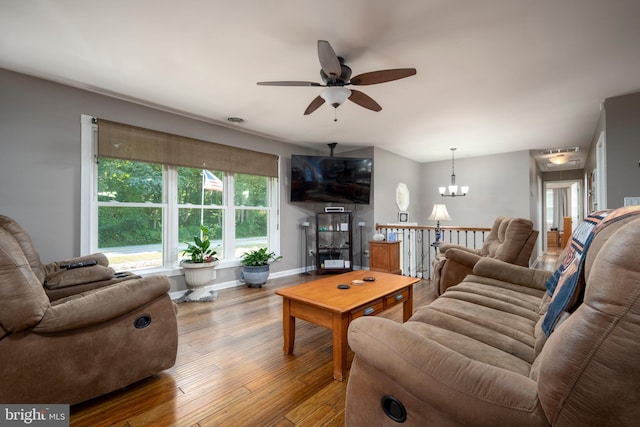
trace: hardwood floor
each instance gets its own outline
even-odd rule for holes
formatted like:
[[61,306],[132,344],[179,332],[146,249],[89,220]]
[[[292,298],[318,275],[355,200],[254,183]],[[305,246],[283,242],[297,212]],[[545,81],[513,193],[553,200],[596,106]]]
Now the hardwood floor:
[[[347,380],[339,382],[332,379],[332,338],[330,330],[297,319],[294,355],[283,355],[282,298],[274,294],[275,289],[315,279],[318,277],[297,275],[279,279],[272,279],[262,288],[239,287],[220,291],[216,301],[209,303],[180,303],[178,314],[179,344],[177,362],[173,368],[121,390],[71,407],[71,426],[241,426],[344,426],[345,395]],[[431,281],[424,280],[414,286],[414,308],[428,303],[436,297]],[[400,322],[402,318],[402,304],[379,315]],[[348,362],[349,367],[354,354],[349,350]]]
[[557,261],[561,254],[561,250],[560,249],[553,251],[548,251],[538,258],[534,266],[534,268],[546,270],[551,271],[555,271],[555,265]]

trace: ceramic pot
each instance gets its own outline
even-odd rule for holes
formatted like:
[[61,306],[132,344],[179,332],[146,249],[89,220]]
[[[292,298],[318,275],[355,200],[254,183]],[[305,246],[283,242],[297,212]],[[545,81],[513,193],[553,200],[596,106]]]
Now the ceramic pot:
[[266,283],[270,272],[270,267],[268,264],[261,266],[243,266],[242,275],[241,279],[250,287],[262,287],[262,285]]

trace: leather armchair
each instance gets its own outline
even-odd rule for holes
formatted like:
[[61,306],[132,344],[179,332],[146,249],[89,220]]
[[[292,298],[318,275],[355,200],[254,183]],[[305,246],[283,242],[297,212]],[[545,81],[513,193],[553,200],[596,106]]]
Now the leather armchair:
[[482,247],[477,250],[459,245],[448,243],[442,243],[439,247],[439,252],[433,263],[433,280],[437,283],[436,290],[440,296],[446,289],[459,283],[470,273],[477,262],[484,257],[492,258],[512,264],[529,267],[529,260],[539,234],[537,230],[533,230],[533,223],[529,219],[502,217],[496,219]]
[[[74,404],[119,389],[174,365],[177,351],[177,326],[175,306],[168,294],[170,283],[165,276],[152,276],[144,278],[132,275],[116,278],[104,255],[100,254],[42,265],[29,236],[14,220],[0,215],[0,379],[0,403],[59,403]],[[47,285],[64,290],[65,296],[50,297],[45,290]],[[80,262],[90,266],[69,269],[65,266]]]

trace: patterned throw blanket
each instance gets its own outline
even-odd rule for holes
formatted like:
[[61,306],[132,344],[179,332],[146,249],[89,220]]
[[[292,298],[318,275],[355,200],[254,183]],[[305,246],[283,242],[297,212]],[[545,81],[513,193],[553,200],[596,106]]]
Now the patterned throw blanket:
[[547,281],[545,285],[551,298],[549,307],[542,324],[542,329],[548,337],[557,326],[564,313],[569,313],[582,300],[585,285],[584,270],[584,263],[589,246],[598,232],[610,224],[627,217],[640,214],[640,206],[630,206],[623,208],[596,212],[588,216],[573,232],[569,247],[561,265]]

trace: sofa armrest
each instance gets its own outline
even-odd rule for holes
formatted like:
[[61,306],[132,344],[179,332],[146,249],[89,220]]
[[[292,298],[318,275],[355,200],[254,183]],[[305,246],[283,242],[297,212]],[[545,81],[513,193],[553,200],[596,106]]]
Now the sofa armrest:
[[446,251],[443,263],[439,273],[439,279],[437,285],[438,296],[442,294],[449,288],[461,282],[467,275],[472,273],[474,266],[482,257],[474,253],[456,248],[451,248]]
[[114,277],[115,272],[113,268],[97,264],[99,265],[95,265],[70,269],[62,268],[54,272],[52,272],[46,276],[44,285],[46,289],[57,289],[93,282],[109,280]]
[[89,255],[81,256],[49,263],[45,265],[43,269],[45,274],[45,282],[53,276],[62,271],[66,271],[69,266],[84,264],[86,265],[80,268],[87,268],[92,265],[99,266],[108,267],[109,263],[108,258],[102,253],[95,253]]
[[502,261],[490,258],[482,258],[475,266],[473,270],[473,274],[479,276],[495,279],[520,285],[541,290],[546,290],[545,283],[549,277],[554,273],[550,271],[530,268],[512,264]]
[[101,265],[107,267],[109,266],[109,261],[107,257],[102,253],[96,253],[53,262],[45,265],[45,272],[54,272],[68,265],[75,264],[79,263],[94,262],[98,265]]
[[451,243],[443,243],[445,242],[439,244],[439,251],[441,254],[445,254],[449,249],[456,249],[478,255],[480,254],[480,251],[475,249],[469,248],[465,246],[460,245]]
[[38,324],[33,327],[33,331],[39,333],[49,333],[65,331],[89,326],[105,322],[142,307],[165,294],[170,290],[170,282],[166,276],[149,276],[149,277],[134,279],[118,283],[114,285],[60,299],[50,306]]
[[472,269],[479,260],[484,258],[474,252],[467,250],[467,248],[463,249],[457,248],[451,248],[445,252],[446,258],[452,260],[456,262]]
[[[350,325],[348,335],[349,345],[359,359],[383,373],[386,378],[393,379],[398,385],[388,385],[387,390],[393,390],[400,386],[412,395],[445,413],[464,415],[460,410],[461,407],[470,408],[469,414],[476,414],[484,419],[483,425],[499,425],[516,413],[521,416],[528,416],[537,411],[537,383],[527,376],[489,365],[469,358],[440,344],[408,327],[411,321],[403,325],[388,319],[377,317],[356,318]],[[465,419],[467,424],[474,421]]]

